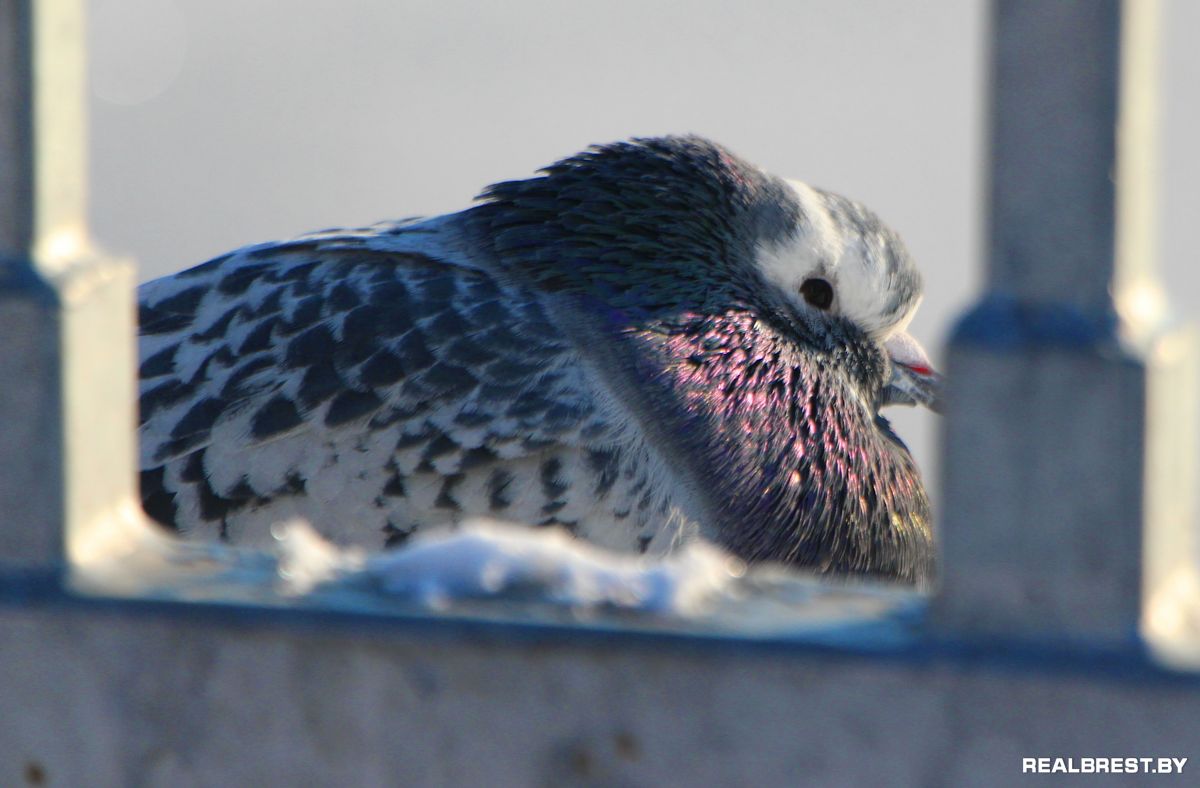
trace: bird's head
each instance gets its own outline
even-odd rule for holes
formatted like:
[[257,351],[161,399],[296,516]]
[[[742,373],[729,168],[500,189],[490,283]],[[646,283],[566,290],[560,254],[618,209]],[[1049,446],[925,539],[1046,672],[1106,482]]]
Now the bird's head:
[[939,410],[941,381],[919,343],[905,331],[922,297],[922,278],[899,237],[867,208],[844,197],[771,175],[705,138],[687,136],[640,139],[596,147],[546,168],[540,177],[494,185],[481,196],[486,202],[473,212],[498,256],[551,291],[574,294],[612,308],[620,319],[657,319],[685,312],[716,312],[731,306],[746,305],[807,342],[855,359],[870,407],[917,403]]
[[922,278],[900,238],[871,211],[855,201],[795,181],[786,181],[786,190],[771,197],[795,204],[795,210],[786,212],[788,223],[756,242],[752,257],[753,264],[784,314],[801,324],[803,334],[825,345],[867,340],[882,348],[890,363],[887,384],[881,388],[877,406],[897,404],[923,405],[940,412],[941,380],[920,344],[906,331],[922,299]]

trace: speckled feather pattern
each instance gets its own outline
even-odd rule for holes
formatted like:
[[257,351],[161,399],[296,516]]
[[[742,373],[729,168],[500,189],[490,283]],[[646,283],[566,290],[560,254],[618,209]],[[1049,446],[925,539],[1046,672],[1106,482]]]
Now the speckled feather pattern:
[[[878,412],[889,364],[876,340],[848,318],[807,315],[757,264],[763,249],[787,249],[815,223],[790,187],[706,140],[691,137],[641,140],[596,148],[547,168],[539,177],[492,186],[473,209],[435,219],[313,234],[288,242],[250,247],[141,288],[141,423],[143,500],[152,517],[185,533],[262,545],[273,523],[299,514],[336,542],[379,547],[401,543],[416,529],[484,514],[537,525],[563,525],[577,535],[615,549],[663,552],[698,533],[751,560],[782,561],[819,570],[927,582],[934,568],[928,503],[914,461]],[[920,279],[891,233],[858,204],[814,190],[825,223],[868,254],[884,285],[880,320],[895,322],[916,307]]]
[[401,226],[249,249],[142,288],[141,432],[143,493],[149,512],[166,525],[252,544],[266,544],[273,521],[303,515],[336,541],[376,547],[399,543],[419,525],[452,523],[470,514],[488,514],[541,525],[559,525],[618,549],[646,549],[670,514],[664,495],[651,490],[646,452],[597,401],[584,368],[528,289],[502,284],[484,271],[435,259],[423,253],[371,249],[369,241],[383,236],[392,248],[405,248],[409,230]]

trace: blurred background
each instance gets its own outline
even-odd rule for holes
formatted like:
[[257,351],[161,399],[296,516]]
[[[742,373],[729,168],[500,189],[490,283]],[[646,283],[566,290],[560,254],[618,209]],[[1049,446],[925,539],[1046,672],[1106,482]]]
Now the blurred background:
[[[143,281],[185,268],[238,246],[314,230],[461,209],[489,182],[520,177],[590,144],[633,136],[689,132],[710,136],[771,171],[845,194],[871,206],[901,233],[926,275],[926,298],[911,329],[938,362],[950,324],[975,295],[980,279],[988,4],[982,0],[743,0],[736,4],[714,0],[618,2],[399,0],[89,0],[92,227],[104,248],[136,258]],[[1172,0],[1163,4],[1162,73],[1162,269],[1179,312],[1190,319],[1200,317],[1200,274],[1192,248],[1199,201],[1200,51],[1191,40],[1200,25],[1200,3]],[[935,417],[907,409],[892,409],[892,419],[936,487]]]

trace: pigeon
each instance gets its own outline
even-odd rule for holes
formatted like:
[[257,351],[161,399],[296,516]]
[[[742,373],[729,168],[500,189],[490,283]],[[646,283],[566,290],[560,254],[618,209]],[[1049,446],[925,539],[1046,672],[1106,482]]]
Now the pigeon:
[[861,204],[824,190],[776,177],[701,136],[668,136],[594,146],[523,179],[491,185],[467,209],[451,214],[311,233],[288,241],[249,246],[139,288],[141,486],[144,509],[152,519],[184,535],[253,546],[269,544],[274,524],[301,517],[334,543],[380,549],[400,545],[417,531],[483,517],[561,529],[608,549],[660,556],[696,539],[710,540],[744,561],[922,585],[934,576],[934,551],[928,499],[915,461],[879,410],[898,403],[938,408],[942,380],[906,329],[922,297],[922,278],[897,234]]

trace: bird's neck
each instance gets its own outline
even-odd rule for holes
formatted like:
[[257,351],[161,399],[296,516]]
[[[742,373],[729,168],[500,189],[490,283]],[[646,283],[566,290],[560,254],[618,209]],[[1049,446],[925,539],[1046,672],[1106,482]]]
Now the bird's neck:
[[687,316],[626,330],[622,339],[634,348],[629,357],[638,367],[638,378],[649,383],[648,409],[665,424],[680,453],[698,458],[697,473],[718,521],[714,538],[746,559],[782,561],[822,571],[880,576],[912,582],[925,580],[932,571],[932,547],[927,500],[915,463],[877,414],[873,399],[862,392],[861,365],[832,353],[808,351],[750,312],[731,311],[721,315]]

